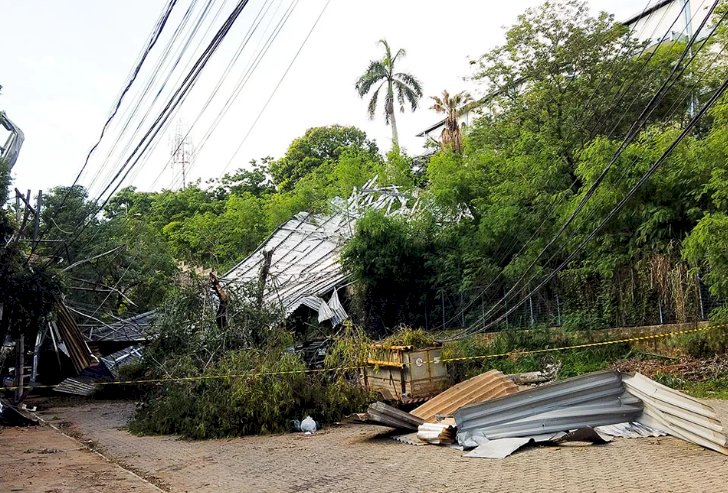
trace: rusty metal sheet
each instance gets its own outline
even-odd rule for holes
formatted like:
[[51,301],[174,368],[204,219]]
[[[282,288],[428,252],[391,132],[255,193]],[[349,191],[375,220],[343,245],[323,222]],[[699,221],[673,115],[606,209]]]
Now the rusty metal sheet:
[[457,410],[466,405],[486,401],[494,398],[512,394],[518,392],[517,386],[498,370],[490,370],[490,371],[456,384],[415,409],[410,413],[426,421],[434,421],[437,416],[449,416]]
[[728,456],[728,441],[723,426],[713,408],[680,392],[658,383],[638,373],[631,375],[623,375],[623,381],[627,392],[643,401],[644,405],[644,412],[636,421],[652,428],[663,430],[671,435],[716,451]]

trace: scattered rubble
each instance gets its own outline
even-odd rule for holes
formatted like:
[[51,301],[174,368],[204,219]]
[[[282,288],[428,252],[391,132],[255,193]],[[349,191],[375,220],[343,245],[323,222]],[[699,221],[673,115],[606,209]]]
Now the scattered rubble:
[[724,354],[719,354],[709,358],[694,358],[689,356],[673,357],[660,356],[656,358],[643,360],[633,359],[618,361],[612,365],[612,369],[625,373],[640,373],[650,378],[655,378],[658,374],[679,376],[681,380],[697,382],[728,375],[728,356]]

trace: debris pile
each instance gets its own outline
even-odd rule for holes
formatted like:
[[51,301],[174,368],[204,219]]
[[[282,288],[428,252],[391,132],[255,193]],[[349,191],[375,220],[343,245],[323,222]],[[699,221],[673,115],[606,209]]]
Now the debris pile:
[[612,365],[612,369],[625,373],[640,373],[650,378],[655,378],[658,374],[676,376],[683,380],[697,382],[719,377],[728,373],[728,357],[723,354],[718,354],[708,358],[696,358],[688,356],[672,357],[662,357],[654,359],[631,359],[618,361]]
[[394,438],[402,442],[417,445],[425,444],[448,445],[467,451],[465,457],[490,458],[504,458],[520,448],[530,444],[557,444],[571,442],[609,443],[616,437],[637,438],[670,435],[718,452],[728,455],[728,441],[720,421],[711,407],[642,375],[621,373],[613,370],[596,372],[519,391],[512,381],[500,372],[492,370],[456,385],[408,413],[382,403],[372,404],[364,417],[365,421],[405,430],[417,430],[416,434],[401,435]]

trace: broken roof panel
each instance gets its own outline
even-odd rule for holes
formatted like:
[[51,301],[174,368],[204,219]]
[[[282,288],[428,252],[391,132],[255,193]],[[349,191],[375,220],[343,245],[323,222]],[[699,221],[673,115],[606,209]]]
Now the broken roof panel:
[[[624,390],[620,373],[612,371],[603,371],[563,380],[488,401],[463,407],[456,411],[454,415],[461,432],[486,428],[502,437],[498,427],[531,417],[538,419],[539,415],[548,420],[557,419],[561,422],[571,418],[575,422],[581,422],[579,412],[597,415],[599,410],[586,407],[582,408],[574,415],[546,414],[554,410],[569,408],[579,405],[597,404],[597,407],[605,405],[611,406],[608,412],[614,414],[613,419],[593,421],[592,426],[615,423],[632,420],[625,415],[622,419],[615,419],[626,411],[629,417],[634,409],[632,403],[622,402],[618,399]],[[572,428],[558,428],[564,430],[579,427],[574,425]],[[629,409],[620,409],[624,405]]]
[[632,375],[624,375],[623,380],[627,392],[642,400],[644,404],[644,414],[636,421],[650,427],[660,429],[671,435],[719,452],[728,456],[728,439],[725,434],[723,427],[715,412],[711,407],[675,390],[654,381],[638,373]]
[[585,428],[591,428],[601,425],[615,424],[636,419],[642,412],[642,404],[640,400],[631,396],[625,397],[612,397],[601,399],[585,404],[562,407],[548,411],[541,412],[516,420],[479,427],[474,433],[493,439],[520,437]]
[[[340,199],[331,202],[332,213],[326,214],[314,214],[302,212],[276,229],[254,252],[223,276],[222,280],[228,284],[239,284],[257,281],[264,262],[264,252],[272,252],[264,299],[268,303],[282,305],[287,317],[303,304],[309,306],[313,303],[309,297],[322,297],[344,283],[349,276],[344,271],[339,260],[340,251],[343,245],[353,234],[356,221],[366,211],[372,209],[383,210],[388,214],[410,214],[416,208],[409,206],[410,198],[394,187],[376,187],[376,176],[360,190],[355,190],[347,201]],[[338,298],[335,302],[329,301],[329,306],[336,316]],[[335,324],[340,316],[329,317]],[[321,315],[320,304],[315,308]]]
[[367,421],[373,422],[394,428],[403,429],[417,430],[420,425],[425,424],[421,419],[408,413],[379,401],[369,405],[367,411]]
[[88,339],[92,341],[115,341],[142,342],[147,340],[146,332],[155,316],[157,311],[153,310],[135,316],[112,323],[93,327],[87,334]]
[[481,402],[498,397],[518,392],[518,387],[498,370],[491,370],[459,383],[446,390],[410,412],[426,421],[434,421],[437,416],[450,416],[458,409],[469,404]]

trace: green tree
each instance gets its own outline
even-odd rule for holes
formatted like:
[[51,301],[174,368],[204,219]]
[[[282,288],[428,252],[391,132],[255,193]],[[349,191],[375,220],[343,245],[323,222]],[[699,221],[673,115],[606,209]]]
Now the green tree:
[[399,49],[393,56],[389,45],[386,40],[379,40],[385,51],[383,58],[379,60],[372,60],[364,74],[357,81],[355,87],[358,93],[362,98],[374,89],[368,105],[368,112],[370,119],[374,118],[380,93],[384,87],[384,105],[385,123],[391,126],[392,132],[392,141],[393,149],[399,150],[399,143],[395,112],[395,104],[399,105],[400,112],[404,112],[406,103],[409,103],[411,110],[415,111],[422,96],[422,87],[419,81],[411,74],[402,72],[395,72],[395,64],[399,58],[403,58],[406,54],[405,49]]
[[378,149],[375,143],[369,140],[364,132],[355,127],[333,125],[324,127],[316,127],[308,129],[304,135],[294,140],[283,157],[270,163],[269,170],[278,189],[285,192],[292,190],[298,181],[324,164],[337,162],[342,154],[347,151],[355,151],[364,153],[374,160],[378,157]]
[[276,191],[269,175],[270,164],[274,162],[272,157],[265,157],[258,161],[254,159],[250,161],[250,165],[249,169],[241,168],[232,173],[225,174],[222,178],[208,181],[214,187],[213,192],[217,199],[223,199],[231,194],[240,195],[248,193],[260,198]]
[[16,241],[10,241],[16,232],[16,226],[4,206],[8,199],[8,193],[11,182],[9,169],[4,161],[0,160],[0,341],[8,335],[15,339],[21,335],[25,336],[25,341],[33,341],[37,332],[42,323],[51,317],[56,300],[60,297],[63,287],[57,278],[55,269],[51,266],[46,266],[44,262],[30,262],[29,256],[30,252]]

